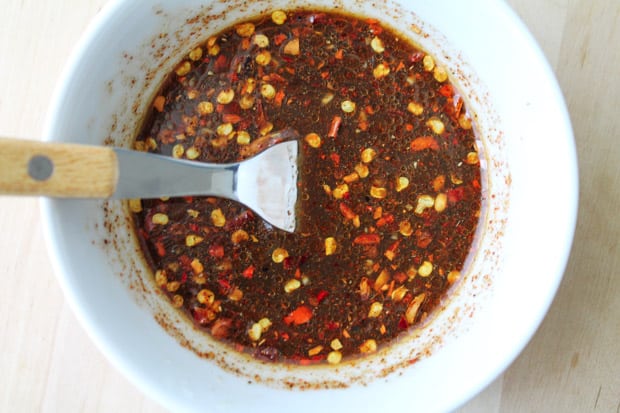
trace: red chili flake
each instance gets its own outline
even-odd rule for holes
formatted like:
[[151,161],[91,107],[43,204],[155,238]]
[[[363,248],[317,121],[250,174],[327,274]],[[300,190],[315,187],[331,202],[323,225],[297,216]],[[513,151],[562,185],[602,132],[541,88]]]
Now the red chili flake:
[[308,307],[304,305],[301,305],[294,310],[286,316],[284,318],[284,322],[288,325],[292,324],[296,325],[300,325],[309,322],[312,317],[312,310]]
[[235,124],[241,121],[242,118],[239,115],[231,113],[227,113],[222,115],[222,121],[225,123],[230,123]]
[[400,61],[399,62],[395,69],[395,72],[397,72],[405,68],[404,62]]
[[225,338],[228,336],[230,328],[232,325],[232,320],[228,318],[217,318],[214,322],[211,328],[211,334],[216,338]]
[[340,203],[339,206],[340,211],[343,216],[348,220],[353,219],[357,216],[353,210],[344,203]]
[[338,131],[341,125],[342,119],[341,117],[336,115],[332,119],[328,133],[328,137],[332,138],[336,138],[338,133]]
[[377,234],[362,234],[358,236],[353,240],[354,245],[355,244],[360,245],[372,245],[380,243],[381,240],[379,235]]
[[336,153],[331,153],[330,156],[330,158],[334,164],[335,167],[338,167],[340,163],[340,155]]
[[232,286],[229,281],[225,278],[219,277],[218,280],[217,280],[221,290],[221,293],[225,295],[232,289]]
[[409,59],[411,63],[416,63],[420,61],[424,58],[425,54],[425,53],[419,51],[412,54]]
[[318,292],[317,297],[318,303],[321,303],[329,294],[327,291],[323,290],[322,290]]
[[392,223],[394,222],[394,216],[391,214],[384,214],[378,221],[377,219],[376,225],[377,227],[381,227]]
[[449,98],[453,96],[454,94],[454,89],[451,84],[446,83],[439,88],[438,92],[443,96]]
[[408,328],[408,324],[405,318],[403,317],[401,317],[398,323],[398,328],[402,330],[406,330]]
[[333,321],[331,321],[331,320],[327,322],[326,327],[329,330],[336,330],[340,328],[340,323]]
[[224,229],[228,231],[230,230],[237,229],[241,227],[248,222],[254,219],[254,214],[249,210],[245,210],[231,219],[227,220]]
[[249,279],[253,278],[253,276],[255,271],[255,267],[252,265],[250,265],[243,271],[242,276],[245,278]]
[[192,232],[198,232],[200,231],[200,227],[196,224],[194,223],[190,223],[188,226]]
[[423,136],[414,139],[410,144],[411,150],[415,152],[424,150],[425,149],[439,150],[439,146],[436,140],[431,136]]
[[221,72],[226,71],[228,68],[228,63],[227,58],[225,54],[220,54],[216,60],[214,64],[214,72],[218,73]]
[[166,250],[162,241],[156,241],[154,244],[156,248],[157,252],[157,254],[161,257],[162,257],[166,254]]
[[462,187],[458,187],[447,191],[447,198],[450,203],[455,203],[462,200],[464,197],[464,188]]
[[274,99],[274,104],[277,106],[281,106],[283,101],[285,97],[285,92],[281,89],[277,91],[277,92]]
[[284,34],[280,33],[274,36],[274,42],[276,46],[278,46],[282,44],[287,38],[288,37]]
[[219,259],[224,257],[224,247],[220,245],[210,245],[208,249],[208,253],[214,258]]
[[194,318],[196,322],[202,325],[206,325],[207,324],[211,321],[213,314],[212,310],[205,308],[198,307],[194,307],[192,311],[193,318]]
[[342,49],[338,49],[335,54],[334,57],[339,60],[343,59],[343,51]]

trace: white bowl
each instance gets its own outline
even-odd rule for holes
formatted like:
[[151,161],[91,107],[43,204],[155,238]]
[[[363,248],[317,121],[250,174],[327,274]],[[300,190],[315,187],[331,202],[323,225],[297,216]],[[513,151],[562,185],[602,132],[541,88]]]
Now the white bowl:
[[[433,322],[371,358],[333,368],[289,368],[249,360],[204,338],[169,306],[150,279],[131,228],[129,215],[122,203],[79,200],[47,200],[42,203],[46,235],[56,273],[67,298],[86,330],[109,359],[148,395],[175,411],[310,411],[414,409],[420,411],[445,411],[461,405],[501,373],[525,346],[544,317],[561,280],[570,249],[576,219],[578,187],[576,155],[569,118],[557,82],[534,40],[504,2],[488,0],[387,1],[378,3],[340,0],[335,5],[370,17],[376,17],[415,40],[450,69],[477,116],[487,171],[485,210],[475,254],[470,257],[469,270],[461,284]],[[289,8],[294,4],[332,6],[332,0],[270,1],[230,1],[180,0],[152,3],[147,0],[112,1],[97,18],[77,48],[60,83],[48,118],[46,140],[129,146],[142,114],[166,74],[191,47],[234,22],[270,9]]]

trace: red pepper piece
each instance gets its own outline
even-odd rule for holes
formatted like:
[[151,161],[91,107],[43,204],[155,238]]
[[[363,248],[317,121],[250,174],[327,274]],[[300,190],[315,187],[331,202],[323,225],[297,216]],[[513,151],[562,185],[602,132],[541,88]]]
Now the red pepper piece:
[[211,245],[208,250],[209,255],[210,255],[214,258],[219,259],[224,257],[224,250],[223,246],[219,245]]
[[410,144],[411,150],[415,152],[420,151],[426,149],[439,150],[439,145],[435,139],[431,136],[423,136],[414,139]]
[[332,138],[336,138],[340,127],[342,122],[342,118],[339,116],[334,116],[331,122],[330,127],[328,133],[328,137]]
[[284,322],[288,325],[292,324],[296,325],[300,325],[309,322],[312,317],[312,310],[308,307],[304,305],[301,305],[294,310],[286,316],[284,318]]
[[253,278],[253,276],[255,271],[255,267],[252,265],[250,265],[243,271],[242,276],[245,278],[249,279]]
[[354,245],[355,244],[360,245],[372,245],[380,243],[381,239],[379,235],[377,234],[362,234],[358,236],[353,240]]

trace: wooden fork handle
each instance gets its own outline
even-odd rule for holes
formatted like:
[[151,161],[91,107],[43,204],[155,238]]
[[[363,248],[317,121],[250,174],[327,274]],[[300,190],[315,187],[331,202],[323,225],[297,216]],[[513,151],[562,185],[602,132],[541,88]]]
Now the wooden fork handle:
[[81,198],[108,198],[115,192],[118,176],[118,162],[115,152],[110,148],[105,147],[74,144],[56,143],[47,143],[17,139],[0,138],[0,194],[23,195],[40,195],[56,197]]

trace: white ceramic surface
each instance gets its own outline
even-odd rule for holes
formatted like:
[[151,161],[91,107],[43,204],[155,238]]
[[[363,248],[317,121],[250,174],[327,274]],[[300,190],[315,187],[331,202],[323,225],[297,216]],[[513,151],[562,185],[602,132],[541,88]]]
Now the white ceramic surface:
[[[217,352],[217,346],[204,342],[171,313],[148,279],[148,272],[136,257],[136,246],[122,204],[91,201],[45,200],[43,206],[46,235],[56,273],[70,304],[92,338],[111,361],[150,396],[176,411],[382,411],[387,410],[444,411],[453,409],[477,393],[507,367],[528,342],[544,316],[560,282],[569,253],[576,218],[578,186],[576,156],[570,123],[560,90],[540,50],[521,23],[503,2],[490,0],[402,1],[402,9],[394,11],[394,4],[342,0],[339,5],[382,20],[414,38],[452,71],[478,117],[489,176],[485,201],[487,207],[476,256],[471,259],[471,270],[435,322],[381,355],[386,361],[379,363],[374,359],[333,370],[286,370],[247,361],[233,354],[218,353],[213,360],[200,358],[159,325],[155,318],[173,325],[195,351]],[[227,10],[227,4],[194,0],[150,2],[145,0],[113,1],[100,14],[76,50],[59,85],[47,122],[46,139],[128,146],[140,117],[162,78],[189,48],[243,16],[292,3],[281,0],[255,2],[198,24],[190,18]],[[352,382],[346,389],[298,390],[300,383],[319,384],[331,380],[332,385]],[[417,354],[416,346],[433,347],[428,356]],[[224,362],[241,370],[238,374],[219,366]],[[413,357],[420,360],[403,368],[399,365]],[[291,382],[295,390],[287,390],[281,381]],[[310,3],[330,5],[332,1],[316,0]]]

